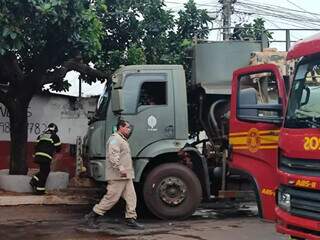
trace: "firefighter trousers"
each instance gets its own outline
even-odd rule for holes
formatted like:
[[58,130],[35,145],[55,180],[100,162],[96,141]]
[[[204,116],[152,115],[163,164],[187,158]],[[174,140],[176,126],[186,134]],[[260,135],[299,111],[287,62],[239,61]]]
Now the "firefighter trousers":
[[46,162],[39,163],[39,167],[40,169],[38,173],[33,176],[31,182],[32,180],[35,186],[36,193],[45,193],[45,187],[48,176],[50,172],[50,161]]
[[125,218],[131,218],[135,219],[137,218],[136,209],[137,200],[135,191],[132,179],[128,179],[124,180],[118,180],[108,181],[107,190],[107,192],[100,201],[99,203],[94,206],[93,211],[98,214],[100,215],[104,215],[106,211],[110,210],[115,204],[119,201],[120,197],[124,199],[126,203],[126,209]]

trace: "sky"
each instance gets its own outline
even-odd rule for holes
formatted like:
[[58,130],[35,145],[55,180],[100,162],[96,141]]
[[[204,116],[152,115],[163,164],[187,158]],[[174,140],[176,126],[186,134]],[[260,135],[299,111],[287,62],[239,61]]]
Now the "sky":
[[[235,12],[232,16],[231,25],[233,26],[237,23],[250,23],[255,18],[262,17],[265,21],[265,27],[268,29],[290,28],[291,29],[316,29],[320,31],[320,0],[237,0],[234,6],[235,8]],[[221,27],[221,13],[219,16],[219,11],[221,8],[221,4],[219,4],[218,0],[195,0],[197,7],[202,9],[206,9],[212,17],[218,17],[213,27]],[[101,94],[103,90],[104,84],[98,83],[92,85],[82,84],[82,95],[84,96]],[[79,81],[76,74],[74,72],[68,74],[67,78],[72,86],[68,94],[75,96],[79,96]],[[187,2],[187,0],[165,0],[167,7],[176,13],[181,9],[183,9],[183,4]],[[290,30],[290,38],[294,41],[307,37],[316,33],[318,31],[302,31]],[[285,32],[272,30],[274,39],[279,40],[285,40]],[[222,40],[221,34],[213,31],[210,35],[209,40]],[[271,47],[275,47],[279,50],[285,50],[285,43],[271,43]]]

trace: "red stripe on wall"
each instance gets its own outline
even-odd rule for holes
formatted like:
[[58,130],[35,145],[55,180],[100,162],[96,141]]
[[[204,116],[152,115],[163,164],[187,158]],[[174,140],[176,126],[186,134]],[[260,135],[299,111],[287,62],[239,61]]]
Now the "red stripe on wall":
[[[62,148],[60,152],[56,154],[52,163],[51,171],[62,171],[70,173],[70,177],[73,177],[75,173],[76,165],[76,157],[72,150],[73,150],[74,146],[70,144],[62,144]],[[0,169],[8,169],[10,165],[10,142],[6,141],[0,141]],[[34,152],[34,143],[30,142],[27,145],[27,164],[28,168],[38,168],[38,165],[33,162],[33,158],[32,156]]]

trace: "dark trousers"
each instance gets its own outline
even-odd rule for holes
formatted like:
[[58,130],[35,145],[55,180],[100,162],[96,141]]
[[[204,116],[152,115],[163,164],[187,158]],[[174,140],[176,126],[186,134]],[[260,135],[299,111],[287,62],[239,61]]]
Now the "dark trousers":
[[35,186],[34,190],[38,193],[44,193],[45,191],[45,187],[48,176],[50,172],[50,161],[45,162],[38,163],[39,165],[40,171],[36,174],[33,177],[31,181],[32,181]]

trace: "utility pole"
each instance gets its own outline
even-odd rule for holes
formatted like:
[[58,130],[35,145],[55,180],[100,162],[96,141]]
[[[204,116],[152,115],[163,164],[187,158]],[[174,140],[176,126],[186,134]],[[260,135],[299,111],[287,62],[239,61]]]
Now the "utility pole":
[[223,40],[229,40],[230,36],[231,20],[231,16],[233,12],[233,7],[232,5],[237,1],[235,0],[219,0],[219,3],[222,4],[222,9],[223,27]]

